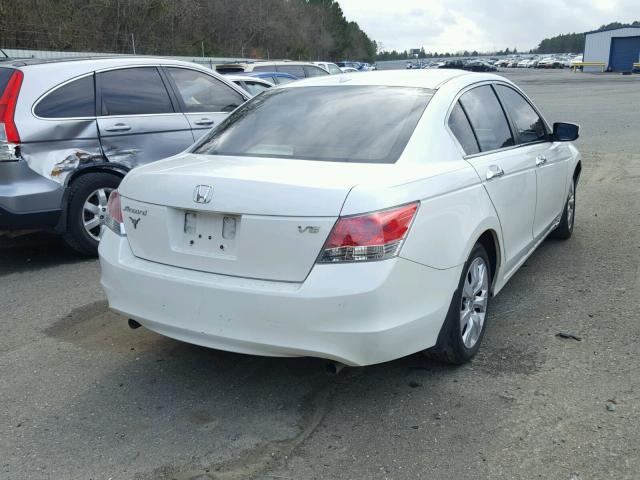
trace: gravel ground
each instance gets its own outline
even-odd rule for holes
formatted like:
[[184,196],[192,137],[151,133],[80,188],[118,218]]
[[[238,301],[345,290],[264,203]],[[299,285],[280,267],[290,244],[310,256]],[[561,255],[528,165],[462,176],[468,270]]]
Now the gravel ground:
[[[57,238],[39,234],[0,242],[0,479],[383,479],[456,478],[593,480],[638,478],[640,463],[639,289],[640,217],[640,159],[638,125],[640,98],[640,76],[573,74],[567,71],[512,71],[504,72],[528,92],[550,121],[567,120],[582,124],[583,175],[578,191],[576,230],[571,241],[547,240],[495,300],[482,350],[471,364],[455,368],[432,363],[417,355],[373,367],[343,370],[336,378],[325,375],[322,360],[263,358],[213,351],[164,338],[143,329],[129,330],[124,319],[109,312],[98,283],[99,263],[80,259]],[[557,338],[557,332],[575,333],[581,340]]]

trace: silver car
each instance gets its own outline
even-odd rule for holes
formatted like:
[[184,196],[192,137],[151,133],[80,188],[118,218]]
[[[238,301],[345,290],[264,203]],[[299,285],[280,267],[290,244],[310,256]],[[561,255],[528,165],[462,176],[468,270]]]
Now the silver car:
[[47,61],[7,61],[0,63],[0,234],[30,230],[50,230],[60,233],[73,248],[84,254],[95,255],[104,224],[104,215],[109,194],[116,189],[124,175],[133,167],[171,156],[182,151],[248,99],[247,93],[215,72],[191,63],[158,58],[119,57]]

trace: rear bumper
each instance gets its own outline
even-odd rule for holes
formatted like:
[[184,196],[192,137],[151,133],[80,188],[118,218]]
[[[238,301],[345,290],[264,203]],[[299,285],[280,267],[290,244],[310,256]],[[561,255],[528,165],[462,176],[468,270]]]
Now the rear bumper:
[[223,350],[267,356],[312,356],[330,359],[350,365],[367,365],[395,359],[435,345],[439,333],[459,278],[460,268],[437,270],[400,258],[377,262],[337,265],[316,265],[303,283],[292,283],[247,279],[195,271],[159,264],[134,257],[126,239],[106,230],[99,248],[102,271],[101,281],[111,308],[161,334],[191,343]]
[[55,227],[59,220],[64,189],[61,185],[43,177],[31,170],[25,161],[0,162],[0,230],[31,229],[47,229]]

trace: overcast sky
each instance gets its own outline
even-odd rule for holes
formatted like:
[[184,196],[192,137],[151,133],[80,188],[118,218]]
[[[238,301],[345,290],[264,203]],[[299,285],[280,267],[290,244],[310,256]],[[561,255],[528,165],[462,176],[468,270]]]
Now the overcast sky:
[[466,50],[491,51],[517,47],[520,51],[535,48],[541,40],[561,33],[584,32],[614,21],[629,22],[640,19],[640,0],[401,0],[338,0],[348,20],[355,21],[372,39],[382,43],[385,50],[402,50],[424,47],[427,52],[452,52]]

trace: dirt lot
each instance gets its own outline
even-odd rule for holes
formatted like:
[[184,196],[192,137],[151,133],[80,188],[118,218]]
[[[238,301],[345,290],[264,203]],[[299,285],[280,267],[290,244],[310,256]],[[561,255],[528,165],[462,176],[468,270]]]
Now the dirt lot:
[[[526,90],[550,120],[570,120],[582,124],[583,175],[578,191],[576,230],[571,241],[546,241],[496,299],[483,346],[475,362],[457,369],[432,363],[417,355],[374,367],[345,370],[335,378],[325,375],[322,360],[261,358],[214,351],[166,339],[143,329],[131,331],[124,319],[108,312],[98,281],[98,261],[78,259],[58,238],[38,235],[0,242],[0,479],[396,479],[435,478],[468,479],[631,479],[640,476],[640,272],[640,131],[640,76],[573,74],[567,71],[508,71],[508,75]],[[555,337],[561,331],[581,336],[581,341]]]

